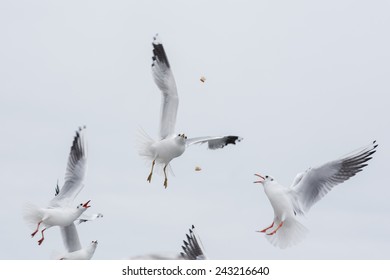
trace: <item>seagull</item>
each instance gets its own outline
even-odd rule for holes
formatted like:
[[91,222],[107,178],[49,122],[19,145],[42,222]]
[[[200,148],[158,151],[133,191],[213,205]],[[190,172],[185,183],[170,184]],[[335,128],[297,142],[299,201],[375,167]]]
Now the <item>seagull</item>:
[[154,167],[156,163],[162,165],[165,178],[164,181],[164,187],[167,188],[168,182],[166,170],[171,160],[182,155],[186,148],[194,144],[200,144],[207,143],[210,150],[222,148],[229,144],[235,144],[243,139],[237,136],[209,136],[192,138],[188,138],[184,133],[175,134],[175,125],[179,100],[175,80],[165,51],[158,34],[154,37],[153,46],[153,54],[152,72],[155,82],[162,94],[160,122],[160,140],[155,141],[144,132],[144,138],[139,148],[139,154],[147,159],[152,161],[151,171],[147,179],[150,184]]
[[304,172],[297,174],[292,184],[289,188],[280,184],[271,176],[263,176],[259,174],[254,174],[261,179],[253,183],[261,183],[274,211],[274,220],[270,226],[257,232],[265,233],[270,243],[282,249],[299,243],[307,233],[307,229],[296,219],[296,215],[303,215],[307,213],[311,207],[329,192],[335,186],[347,180],[355,175],[363,169],[376,151],[377,145],[375,140],[371,144],[347,155],[341,158],[324,164],[315,168],[309,168]]
[[28,223],[36,225],[36,230],[30,235],[34,237],[42,225],[43,229],[41,231],[41,239],[37,240],[40,246],[44,240],[44,231],[53,226],[57,226],[64,227],[72,225],[74,221],[80,217],[90,206],[89,204],[90,200],[85,203],[81,203],[76,207],[71,206],[71,204],[83,187],[83,181],[85,176],[87,155],[84,131],[86,127],[80,127],[75,136],[73,142],[68,159],[67,169],[65,175],[65,183],[61,189],[49,203],[48,207],[44,208],[36,206],[32,204],[26,204],[24,211],[24,218]]
[[179,254],[152,254],[142,255],[130,258],[130,259],[135,260],[203,260],[207,259],[203,248],[199,238],[195,233],[195,228],[192,224],[192,226],[189,230],[189,234],[186,235],[187,240],[183,240],[182,252]]
[[67,248],[68,252],[59,257],[60,260],[90,260],[93,256],[98,244],[97,240],[91,242],[86,248],[82,248],[80,243],[79,238],[76,227],[74,223],[70,225],[65,227],[61,227],[61,233],[64,243],[65,247]]

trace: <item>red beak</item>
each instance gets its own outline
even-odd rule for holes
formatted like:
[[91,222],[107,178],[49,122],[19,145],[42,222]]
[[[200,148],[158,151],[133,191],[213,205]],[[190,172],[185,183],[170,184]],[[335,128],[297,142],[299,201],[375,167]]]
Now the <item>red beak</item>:
[[253,174],[256,176],[262,179],[263,180],[254,181],[254,183],[262,183],[266,180],[265,179],[262,175],[258,174]]
[[83,206],[85,208],[89,208],[90,206],[88,204],[91,200],[87,201]]

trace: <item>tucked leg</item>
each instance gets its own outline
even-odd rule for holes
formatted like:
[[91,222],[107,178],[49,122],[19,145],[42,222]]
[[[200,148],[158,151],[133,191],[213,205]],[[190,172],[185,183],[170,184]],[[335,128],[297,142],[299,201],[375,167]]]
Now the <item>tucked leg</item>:
[[151,171],[147,179],[147,180],[150,184],[152,177],[153,171],[155,163],[155,160],[153,160],[152,165]]
[[266,231],[267,230],[273,227],[274,223],[273,221],[272,224],[268,227],[260,231],[256,231],[258,232],[265,233]]
[[276,233],[283,225],[283,221],[282,221],[275,230],[268,234],[266,235],[272,235]]

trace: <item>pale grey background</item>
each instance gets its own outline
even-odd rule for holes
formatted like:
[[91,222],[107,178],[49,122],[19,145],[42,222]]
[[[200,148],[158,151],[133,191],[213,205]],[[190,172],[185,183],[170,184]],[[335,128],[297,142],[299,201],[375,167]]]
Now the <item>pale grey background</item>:
[[[63,247],[58,228],[47,230],[45,242],[40,247],[30,236],[31,231],[22,219],[22,207],[26,200],[44,206],[53,197],[57,177],[62,184],[68,154],[75,128],[86,123],[89,149],[89,168],[85,187],[77,202],[92,199],[91,212],[103,212],[105,219],[78,227],[83,245],[96,239],[100,242],[94,259],[120,259],[147,253],[179,252],[184,235],[192,224],[196,226],[209,257],[215,259],[389,259],[390,241],[389,206],[389,121],[390,5],[387,1],[61,1],[1,1],[0,6],[0,148],[1,226],[0,259],[48,259],[54,251],[62,251]],[[302,244],[286,250],[274,249],[257,230],[269,225],[273,216],[272,209],[260,185],[253,185],[255,171],[272,175],[282,184],[289,185],[296,173],[341,156],[375,140],[380,144],[378,151],[364,171],[332,191],[301,220],[311,231]],[[177,130],[190,136],[236,134],[245,138],[241,144],[210,152],[204,147],[192,147],[180,158],[172,162],[175,178],[171,175],[168,190],[163,190],[163,176],[156,174],[151,185],[145,181],[151,166],[138,156],[136,148],[137,129],[142,126],[152,137],[157,138],[160,94],[152,79],[151,71],[152,37],[157,32],[161,35],[177,82],[180,99]],[[201,75],[208,77],[205,85],[198,82]],[[197,164],[204,169],[200,172],[193,171]]]

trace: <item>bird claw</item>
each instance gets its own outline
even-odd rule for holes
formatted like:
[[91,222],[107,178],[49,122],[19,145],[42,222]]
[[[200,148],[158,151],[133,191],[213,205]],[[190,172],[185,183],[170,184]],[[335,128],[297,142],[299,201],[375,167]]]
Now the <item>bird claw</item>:
[[149,174],[148,178],[147,179],[148,182],[151,183],[152,175],[153,174]]
[[166,190],[167,187],[167,179],[164,180],[164,186]]

